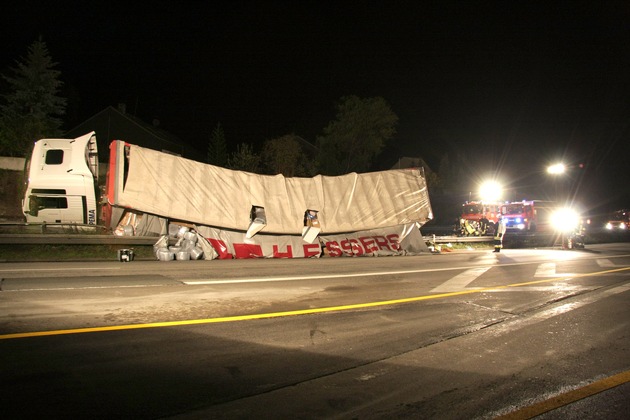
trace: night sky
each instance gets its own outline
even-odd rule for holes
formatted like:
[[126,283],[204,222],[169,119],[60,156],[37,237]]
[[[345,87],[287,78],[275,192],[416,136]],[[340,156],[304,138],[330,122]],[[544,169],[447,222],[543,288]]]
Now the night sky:
[[[630,1],[558,1],[538,2],[483,1],[384,2],[289,2],[197,1],[109,2],[86,6],[79,2],[23,1],[0,13],[0,72],[25,55],[29,45],[41,35],[61,73],[68,102],[67,130],[106,108],[125,102],[127,111],[148,122],[158,119],[161,128],[204,149],[215,125],[221,122],[231,151],[241,142],[260,146],[264,140],[293,133],[313,142],[335,115],[334,104],[344,95],[385,98],[399,118],[398,133],[377,164],[382,170],[401,156],[422,157],[437,171],[441,156],[466,156],[470,184],[461,188],[473,190],[478,180],[494,174],[524,198],[534,198],[540,185],[554,182],[556,187],[577,190],[576,198],[592,212],[601,208],[630,207],[628,180],[630,157]],[[561,158],[573,166],[561,184],[547,179],[543,168]]]

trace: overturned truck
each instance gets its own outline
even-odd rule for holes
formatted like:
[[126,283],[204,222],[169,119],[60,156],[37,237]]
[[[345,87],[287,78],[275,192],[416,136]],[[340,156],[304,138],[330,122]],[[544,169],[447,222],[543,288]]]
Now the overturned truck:
[[110,144],[110,158],[102,209],[102,221],[118,235],[162,235],[161,246],[165,246],[165,238],[179,239],[165,259],[177,259],[184,232],[203,252],[192,253],[199,258],[298,258],[302,257],[406,255],[429,251],[418,228],[433,218],[426,182],[421,169],[416,168],[337,176],[318,176],[306,178],[261,175],[213,166],[116,140]]

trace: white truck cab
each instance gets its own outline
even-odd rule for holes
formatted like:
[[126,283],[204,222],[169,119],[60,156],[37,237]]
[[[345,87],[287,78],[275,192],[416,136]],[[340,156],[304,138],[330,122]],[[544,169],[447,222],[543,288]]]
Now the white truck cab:
[[25,170],[28,178],[22,203],[23,212],[28,223],[64,223],[96,225],[100,194],[98,184],[98,153],[95,131],[74,139],[43,139],[36,141],[30,158],[26,164]]

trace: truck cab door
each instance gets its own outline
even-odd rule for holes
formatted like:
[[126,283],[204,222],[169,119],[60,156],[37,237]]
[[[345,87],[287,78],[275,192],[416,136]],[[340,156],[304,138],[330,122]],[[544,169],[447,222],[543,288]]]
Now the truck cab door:
[[68,199],[64,196],[45,196],[33,194],[29,196],[29,208],[26,214],[29,215],[28,221],[31,222],[62,223],[62,211],[67,211],[68,205]]

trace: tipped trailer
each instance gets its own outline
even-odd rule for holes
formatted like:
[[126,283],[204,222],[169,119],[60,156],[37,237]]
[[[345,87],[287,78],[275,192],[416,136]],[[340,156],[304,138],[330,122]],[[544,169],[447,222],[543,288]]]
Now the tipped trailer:
[[116,139],[110,145],[110,158],[104,199],[103,218],[105,224],[117,232],[132,232],[155,217],[192,228],[211,244],[217,258],[295,257],[362,255],[397,255],[428,251],[418,228],[433,218],[425,179],[420,169],[401,169],[359,174],[353,173],[340,176],[318,176],[307,178],[262,175],[223,168],[148,149]]
[[[421,169],[399,169],[368,173],[351,173],[339,176],[318,176],[307,178],[262,175],[223,168],[138,146],[122,140],[110,142],[110,154],[103,194],[99,188],[96,134],[92,132],[75,139],[43,139],[36,143],[27,167],[28,181],[22,204],[27,223],[69,223],[95,225],[99,223],[118,236],[156,236],[156,250],[176,241],[176,248],[190,248],[192,241],[202,252],[193,252],[197,259],[232,258],[288,258],[329,256],[406,255],[429,251],[418,228],[433,218],[425,177]],[[190,254],[191,249],[172,249],[166,259],[179,252]]]

